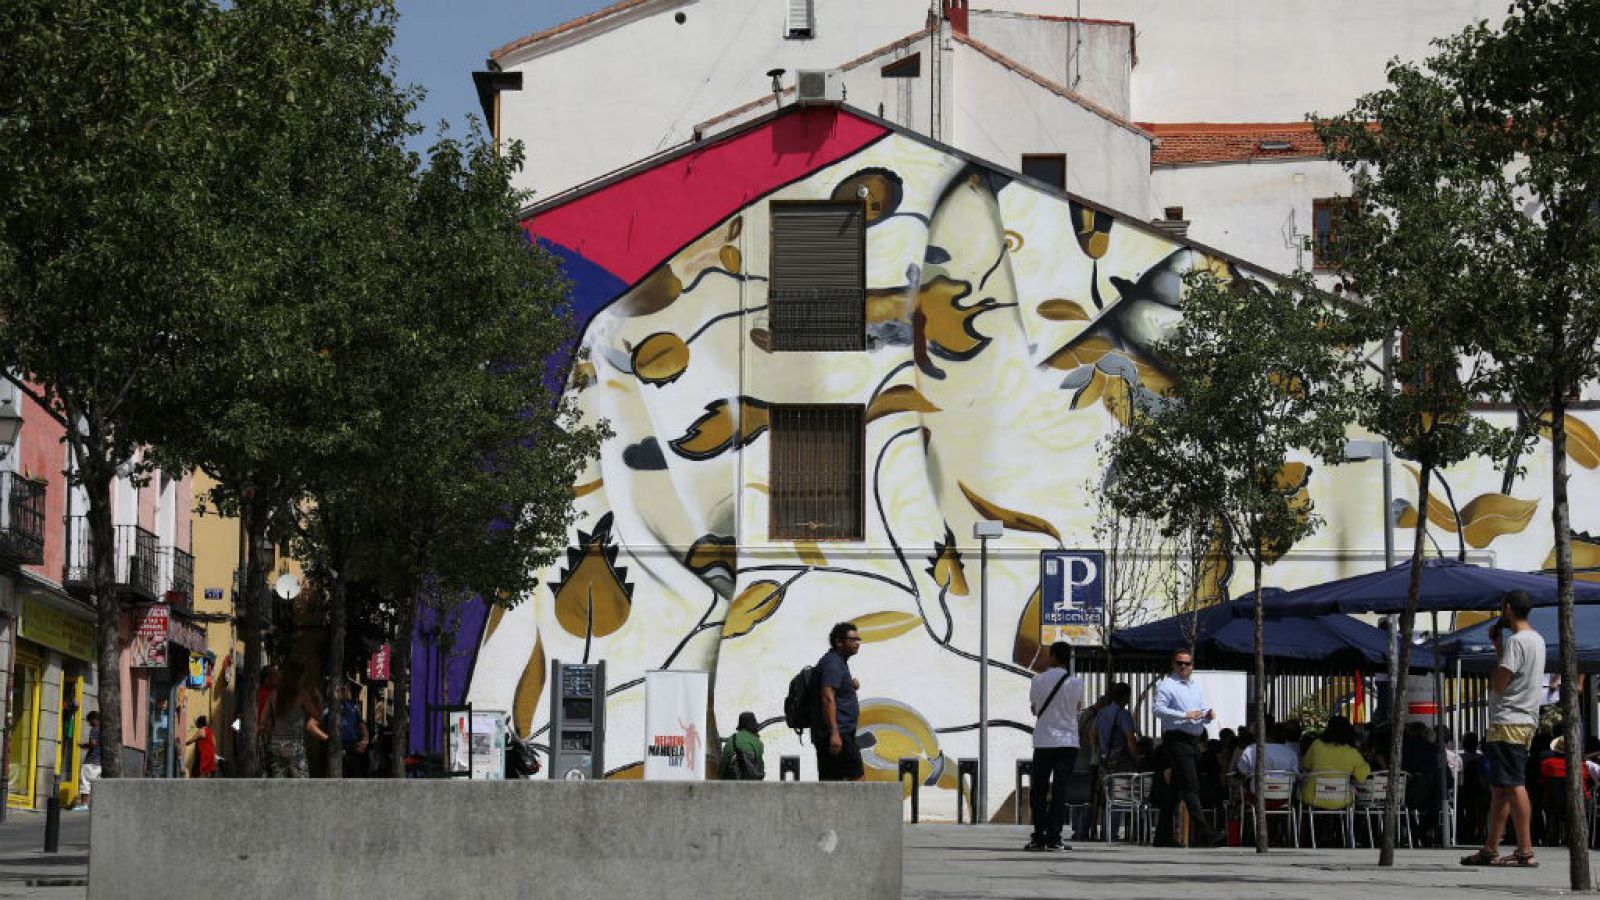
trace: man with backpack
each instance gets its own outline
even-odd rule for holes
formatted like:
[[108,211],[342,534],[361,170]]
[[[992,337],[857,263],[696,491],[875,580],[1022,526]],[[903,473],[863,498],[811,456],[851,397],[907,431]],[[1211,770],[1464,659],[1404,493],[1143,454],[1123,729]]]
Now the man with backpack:
[[857,695],[859,683],[851,674],[848,660],[859,651],[861,640],[854,622],[841,622],[832,627],[829,636],[830,648],[811,671],[820,712],[811,725],[811,739],[816,751],[819,781],[861,781],[865,772],[856,739],[859,705]]
[[1051,667],[1033,678],[1030,693],[1031,710],[1037,718],[1033,734],[1031,805],[1033,831],[1030,841],[1023,849],[1029,851],[1061,851],[1070,849],[1062,840],[1066,798],[1066,782],[1074,768],[1079,745],[1078,716],[1083,704],[1084,686],[1083,680],[1068,673],[1071,644],[1059,641],[1050,647]]

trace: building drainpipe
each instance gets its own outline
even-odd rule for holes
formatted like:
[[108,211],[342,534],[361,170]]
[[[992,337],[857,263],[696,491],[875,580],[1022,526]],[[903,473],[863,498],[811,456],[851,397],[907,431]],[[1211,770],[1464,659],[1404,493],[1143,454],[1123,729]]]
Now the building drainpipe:
[[[4,696],[5,700],[4,727],[0,732],[0,772],[9,772],[9,746],[12,727],[13,711],[10,706],[11,686],[13,682],[17,640],[16,619],[7,612],[0,610],[0,620],[4,621],[4,630],[10,641],[10,649],[5,670]],[[0,797],[0,822],[6,821],[9,807],[9,784],[3,789],[6,797]]]

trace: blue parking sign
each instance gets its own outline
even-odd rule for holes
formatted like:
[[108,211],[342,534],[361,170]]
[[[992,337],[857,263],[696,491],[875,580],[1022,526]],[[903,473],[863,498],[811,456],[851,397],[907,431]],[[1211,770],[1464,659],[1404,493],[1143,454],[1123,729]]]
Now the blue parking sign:
[[1104,588],[1105,554],[1102,550],[1045,550],[1040,555],[1040,601],[1041,647],[1061,640],[1076,645],[1097,645],[1101,643],[1104,611]]

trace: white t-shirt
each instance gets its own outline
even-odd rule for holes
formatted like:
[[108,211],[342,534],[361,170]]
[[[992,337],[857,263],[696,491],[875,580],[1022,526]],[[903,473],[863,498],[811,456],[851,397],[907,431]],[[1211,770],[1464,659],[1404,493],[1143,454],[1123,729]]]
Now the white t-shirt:
[[1531,628],[1506,634],[1503,638],[1504,652],[1497,665],[1511,671],[1511,677],[1504,692],[1499,694],[1490,691],[1489,723],[1493,725],[1504,724],[1533,724],[1537,722],[1543,693],[1545,658],[1545,641],[1537,632]]
[[[1078,724],[1078,717],[1083,705],[1084,683],[1081,678],[1070,676],[1065,668],[1053,668],[1035,676],[1030,687],[1030,706],[1038,711],[1033,736],[1033,747],[1038,748],[1078,747],[1080,743]],[[1062,679],[1068,679],[1055,694],[1047,708],[1039,709]]]

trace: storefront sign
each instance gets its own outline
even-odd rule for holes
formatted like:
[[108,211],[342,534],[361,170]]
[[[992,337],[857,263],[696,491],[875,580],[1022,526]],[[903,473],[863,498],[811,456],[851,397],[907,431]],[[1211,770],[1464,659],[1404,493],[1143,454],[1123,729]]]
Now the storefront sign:
[[391,646],[387,643],[380,646],[371,656],[367,668],[367,680],[372,681],[386,681],[390,680]]
[[19,633],[21,637],[80,660],[92,660],[94,651],[94,631],[92,623],[59,611],[40,601],[24,597]]
[[1041,552],[1040,598],[1041,646],[1046,647],[1060,640],[1077,646],[1101,644],[1104,609],[1104,590],[1105,552],[1100,550],[1055,550]]
[[135,667],[167,667],[167,635],[170,612],[167,606],[142,606],[136,613],[132,639],[130,643],[130,666]]
[[704,772],[706,723],[709,682],[708,672],[657,670],[646,672],[646,740],[643,776],[645,780],[705,780]]
[[163,668],[168,665],[169,643],[189,652],[205,652],[205,636],[199,627],[173,614],[168,606],[158,604],[138,607],[135,611],[133,634],[130,643],[130,667]]

